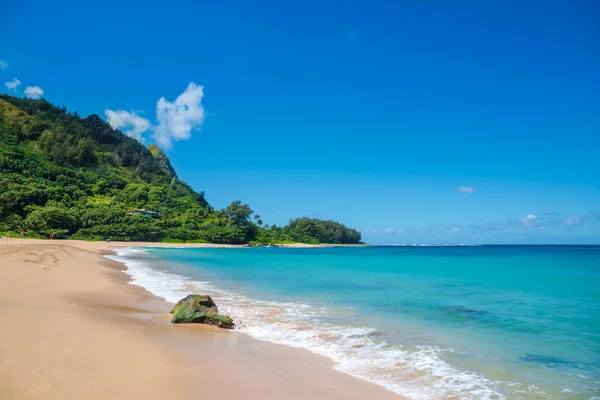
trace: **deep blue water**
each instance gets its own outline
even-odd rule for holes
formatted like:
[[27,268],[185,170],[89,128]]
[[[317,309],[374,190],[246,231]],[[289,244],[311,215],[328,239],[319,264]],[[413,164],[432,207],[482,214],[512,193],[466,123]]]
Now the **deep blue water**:
[[122,250],[118,258],[127,262],[135,282],[173,302],[191,292],[209,292],[223,311],[232,315],[243,331],[257,338],[308,349],[334,359],[337,369],[382,385],[395,392],[416,398],[589,399],[600,395],[600,246],[483,246],[479,247],[385,247],[300,249],[280,248],[176,249],[152,248]]

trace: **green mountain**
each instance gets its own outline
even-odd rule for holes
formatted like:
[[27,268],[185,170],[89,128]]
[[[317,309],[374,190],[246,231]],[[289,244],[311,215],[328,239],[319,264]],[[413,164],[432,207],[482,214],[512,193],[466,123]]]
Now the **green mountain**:
[[293,220],[284,227],[263,225],[261,218],[246,204],[236,200],[220,211],[208,205],[203,192],[198,193],[178,178],[167,156],[155,145],[145,146],[111,127],[95,114],[82,119],[76,112],[71,113],[44,100],[33,100],[0,95],[0,230],[17,232],[24,229],[27,236],[66,238],[190,242],[233,243],[269,243],[292,242],[317,243],[360,243],[360,233],[336,222],[305,218]]

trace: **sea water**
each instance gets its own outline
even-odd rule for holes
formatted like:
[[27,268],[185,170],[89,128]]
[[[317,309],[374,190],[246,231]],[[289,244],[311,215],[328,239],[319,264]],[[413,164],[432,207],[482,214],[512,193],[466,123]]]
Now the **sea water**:
[[600,246],[482,246],[408,247],[321,248],[308,249],[280,248],[139,248],[117,249],[115,259],[126,263],[132,282],[173,303],[190,293],[209,293],[217,303],[221,312],[232,316],[240,331],[259,339],[306,349],[332,359],[337,370],[380,385],[391,391],[417,399],[600,399]]

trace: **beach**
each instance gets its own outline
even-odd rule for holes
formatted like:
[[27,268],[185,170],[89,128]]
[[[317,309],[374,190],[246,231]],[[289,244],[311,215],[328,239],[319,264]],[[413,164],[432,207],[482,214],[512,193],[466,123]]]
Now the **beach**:
[[173,325],[168,321],[171,304],[139,287],[128,284],[129,277],[123,273],[125,265],[103,258],[115,248],[149,244],[3,239],[0,252],[0,399],[185,399],[214,396],[238,399],[263,399],[274,398],[297,399],[397,399],[401,397],[373,384],[352,377],[332,369],[332,361],[307,351],[260,341],[243,334],[200,325]]
[[176,302],[191,291],[209,294],[217,302],[220,311],[232,317],[239,328],[235,331],[263,341],[309,351],[331,360],[333,369],[378,385],[394,393],[417,400],[444,399],[540,399],[589,399],[598,394],[597,317],[600,304],[597,297],[599,248],[594,246],[484,246],[419,245],[315,248],[202,248],[142,247],[114,248],[115,254],[107,257],[125,264],[132,283],[170,302]]
[[[191,399],[215,396],[237,399],[559,399],[586,399],[598,394],[595,331],[599,305],[596,294],[598,248],[581,246],[386,247],[246,248],[236,246],[3,239],[0,251],[0,399]],[[169,312],[175,302],[190,293],[209,293],[224,314],[231,316],[239,328],[233,331],[197,324],[171,325]]]

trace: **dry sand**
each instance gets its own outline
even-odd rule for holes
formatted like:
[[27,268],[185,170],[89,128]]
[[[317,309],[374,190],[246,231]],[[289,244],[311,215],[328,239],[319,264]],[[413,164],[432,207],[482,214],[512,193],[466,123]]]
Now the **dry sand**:
[[122,271],[125,266],[101,257],[113,247],[134,245],[130,243],[114,243],[67,241],[7,240],[3,238],[0,244],[0,399],[78,399],[194,399],[215,397],[237,399],[400,399],[400,397],[377,386],[333,370],[330,360],[306,351],[259,341],[244,334],[198,325],[170,325],[168,313],[172,305],[138,287],[127,284],[128,278]]

